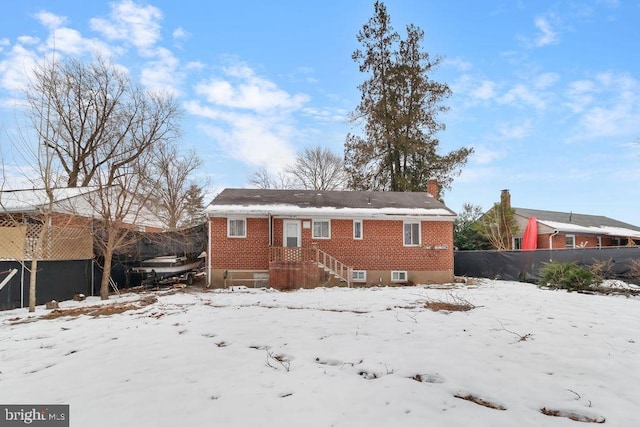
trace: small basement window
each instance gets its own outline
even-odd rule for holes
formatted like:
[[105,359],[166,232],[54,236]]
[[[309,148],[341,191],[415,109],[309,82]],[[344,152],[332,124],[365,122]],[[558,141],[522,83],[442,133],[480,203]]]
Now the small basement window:
[[355,282],[366,282],[366,271],[364,270],[353,270],[352,273],[352,280]]
[[243,219],[234,218],[227,218],[227,237],[240,238],[246,238],[246,219],[242,218]]
[[391,274],[391,281],[394,282],[406,282],[407,280],[407,271],[392,271]]

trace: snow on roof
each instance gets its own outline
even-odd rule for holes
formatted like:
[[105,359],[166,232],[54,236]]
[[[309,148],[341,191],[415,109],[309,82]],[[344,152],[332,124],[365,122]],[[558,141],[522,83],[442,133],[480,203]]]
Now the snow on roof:
[[[15,212],[34,211],[49,204],[50,200],[45,189],[21,189],[17,190],[10,190],[0,191],[0,209],[6,212]],[[56,188],[52,190],[53,194],[53,203],[57,203],[77,197],[95,191],[96,187],[77,187],[75,188]]]
[[543,220],[538,220],[539,223],[547,226],[553,229],[564,232],[587,234],[593,234],[611,236],[633,237],[640,238],[640,231],[630,229],[621,227],[601,226],[583,226],[575,224]]
[[[92,218],[97,218],[101,216],[92,204],[88,195],[98,190],[98,187],[77,187],[75,188],[53,188],[53,200],[50,201],[45,189],[25,189],[0,191],[0,212],[7,212],[11,213],[21,212],[34,213],[47,208],[51,201],[51,212],[71,214]],[[161,228],[166,227],[153,213],[146,208],[142,208],[138,213],[125,215],[124,222],[131,224]]]
[[307,216],[357,217],[378,218],[393,216],[427,216],[450,220],[454,219],[456,214],[439,201],[425,192],[386,192],[350,191],[283,190],[244,189],[224,189],[206,209],[208,216],[247,215]]
[[279,204],[277,205],[210,205],[206,210],[209,216],[235,215],[257,215],[264,216],[268,215],[291,216],[321,216],[344,217],[373,217],[396,216],[438,216],[452,218],[456,215],[447,209],[441,208],[435,208],[431,209],[423,208],[346,208],[324,207],[301,207],[294,205]]

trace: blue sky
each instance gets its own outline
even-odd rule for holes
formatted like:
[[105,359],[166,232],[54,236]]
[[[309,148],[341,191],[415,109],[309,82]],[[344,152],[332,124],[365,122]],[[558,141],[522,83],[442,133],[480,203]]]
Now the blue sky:
[[[275,1],[132,1],[25,0],[3,3],[0,18],[0,138],[7,177],[18,174],[20,167],[11,143],[21,125],[20,92],[34,62],[55,48],[57,54],[87,57],[96,51],[125,67],[136,81],[148,88],[173,92],[184,111],[181,146],[195,148],[206,162],[199,174],[210,178],[213,192],[226,187],[247,187],[249,174],[264,166],[274,172],[286,166],[305,147],[323,145],[342,155],[345,135],[355,129],[344,120],[360,101],[357,87],[364,79],[350,55],[358,46],[355,35],[373,13],[373,0]],[[475,153],[444,198],[448,206],[458,212],[466,201],[487,209],[499,199],[500,189],[510,189],[513,206],[601,215],[640,225],[640,62],[637,43],[640,38],[640,0],[521,1],[481,1],[390,0],[385,2],[395,29],[403,35],[406,24],[413,23],[425,31],[424,49],[444,60],[432,77],[450,85],[454,95],[446,101],[451,110],[439,117],[448,127],[439,135],[442,153],[464,146],[474,147]]]

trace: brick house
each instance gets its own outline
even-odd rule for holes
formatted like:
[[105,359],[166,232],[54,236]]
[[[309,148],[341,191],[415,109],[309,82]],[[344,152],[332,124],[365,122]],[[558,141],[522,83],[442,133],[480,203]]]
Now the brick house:
[[[523,236],[530,220],[534,217],[537,230],[536,249],[544,249],[597,248],[623,246],[640,246],[640,227],[603,216],[591,215],[569,212],[561,212],[514,207],[514,218],[519,230],[513,236],[512,249],[517,250],[521,249]],[[511,207],[509,190],[504,190],[501,198]]]
[[605,216],[590,215],[568,212],[560,212],[520,208],[515,208],[515,218],[520,230],[514,236],[513,249],[520,249],[523,233],[530,218],[535,218],[537,223],[537,249],[588,248],[596,248],[622,246],[640,246],[640,228]]
[[431,193],[292,190],[224,189],[206,209],[209,227],[208,258],[208,286],[219,287],[242,284],[250,286],[265,285],[280,289],[329,285],[363,285],[405,283],[441,283],[453,280],[453,221],[457,215],[436,198],[433,187]]

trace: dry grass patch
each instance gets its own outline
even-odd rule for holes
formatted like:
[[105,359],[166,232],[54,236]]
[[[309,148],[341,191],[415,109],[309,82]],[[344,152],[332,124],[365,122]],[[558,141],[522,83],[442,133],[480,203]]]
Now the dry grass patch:
[[463,298],[456,295],[449,293],[447,300],[426,299],[424,303],[424,307],[433,311],[460,312],[468,311],[477,307],[472,304],[467,300]]
[[142,298],[136,301],[109,304],[88,306],[84,307],[78,307],[66,309],[56,309],[47,314],[42,316],[43,319],[54,319],[67,316],[72,317],[77,317],[81,315],[86,315],[94,317],[103,316],[107,316],[121,313],[132,310],[137,310],[157,302],[157,297],[151,295]]
[[454,397],[472,402],[482,406],[497,410],[503,411],[507,409],[504,406],[491,402],[487,400],[471,394],[463,395],[459,394],[455,394]]
[[425,307],[433,311],[468,311],[474,308],[474,306],[469,304],[464,304],[447,302],[439,301],[429,301],[425,303]]
[[602,424],[606,421],[604,417],[597,417],[589,416],[573,412],[549,409],[545,407],[540,409],[541,413],[548,416],[561,417],[569,418],[574,421],[589,423],[598,423]]

